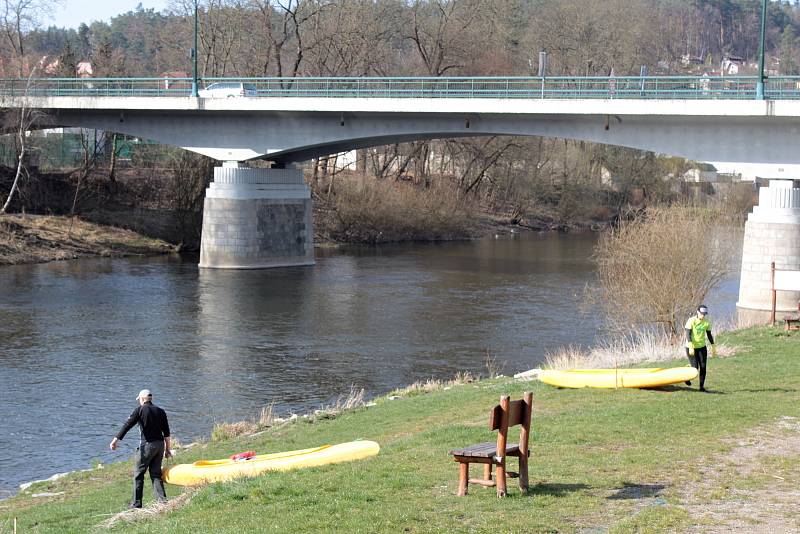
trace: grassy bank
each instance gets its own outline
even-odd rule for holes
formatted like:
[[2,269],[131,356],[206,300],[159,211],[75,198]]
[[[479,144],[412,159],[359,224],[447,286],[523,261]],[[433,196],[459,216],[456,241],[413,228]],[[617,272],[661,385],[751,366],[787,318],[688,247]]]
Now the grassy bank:
[[[707,395],[683,386],[659,390],[560,390],[535,382],[520,382],[505,378],[458,384],[426,392],[415,388],[402,396],[379,398],[375,405],[335,415],[278,426],[258,435],[208,443],[180,453],[179,462],[222,457],[241,450],[280,451],[363,438],[378,441],[383,449],[378,457],[354,463],[263,476],[199,489],[181,507],[136,523],[116,527],[130,532],[555,532],[636,532],[756,530],[780,525],[791,530],[798,527],[795,510],[800,454],[800,336],[775,329],[761,328],[719,335],[723,343],[737,349],[733,356],[711,360]],[[129,462],[36,485],[17,497],[0,503],[0,531],[8,532],[16,516],[20,531],[85,532],[123,509],[130,495]],[[531,475],[532,490],[525,496],[512,484],[510,498],[498,500],[492,490],[471,486],[468,497],[456,498],[457,467],[447,454],[449,449],[493,438],[486,428],[488,410],[504,392],[517,397],[528,388],[534,392]],[[182,489],[170,486],[168,492],[174,498]],[[45,492],[58,494],[50,497],[31,497]]]
[[175,251],[175,247],[163,241],[146,237],[130,231],[108,226],[103,226],[62,216],[18,215],[0,215],[0,265],[35,263],[99,256],[108,257],[161,254]]

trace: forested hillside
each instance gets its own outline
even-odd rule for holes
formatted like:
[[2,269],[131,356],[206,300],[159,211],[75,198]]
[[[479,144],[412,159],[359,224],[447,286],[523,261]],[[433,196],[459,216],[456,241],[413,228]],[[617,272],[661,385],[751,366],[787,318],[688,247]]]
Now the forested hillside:
[[[430,0],[426,1],[380,0],[200,0],[199,67],[202,76],[483,75],[536,74],[539,50],[549,52],[549,74],[607,75],[613,67],[616,74],[638,74],[643,64],[653,72],[676,73],[686,69],[687,57],[713,68],[728,54],[753,62],[757,61],[761,0]],[[61,56],[64,75],[80,60],[91,60],[98,75],[156,76],[164,72],[190,71],[189,49],[192,45],[193,1],[176,0],[164,14],[142,8],[113,18],[110,23],[96,22],[73,29],[29,27],[23,48],[24,54]],[[800,63],[800,10],[797,2],[771,1],[768,10],[767,50],[770,57],[769,67],[782,74],[796,74]],[[7,13],[5,23],[13,30],[4,34],[4,58],[16,56],[13,13]],[[5,5],[24,2],[8,0]]]

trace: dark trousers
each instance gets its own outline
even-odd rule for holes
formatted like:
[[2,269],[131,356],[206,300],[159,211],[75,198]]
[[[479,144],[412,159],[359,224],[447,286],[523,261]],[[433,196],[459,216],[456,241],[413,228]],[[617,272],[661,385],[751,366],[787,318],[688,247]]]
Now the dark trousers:
[[142,503],[144,480],[145,472],[149,470],[150,477],[152,481],[154,494],[157,500],[162,502],[167,500],[162,479],[162,462],[165,445],[163,441],[150,441],[148,442],[141,442],[135,458],[136,462],[134,473],[134,489],[132,506],[137,507],[141,507]]
[[687,350],[687,355],[691,365],[699,371],[700,387],[703,389],[706,375],[707,359],[707,347],[702,347],[700,348],[695,348],[694,351],[695,352],[694,356],[689,355]]

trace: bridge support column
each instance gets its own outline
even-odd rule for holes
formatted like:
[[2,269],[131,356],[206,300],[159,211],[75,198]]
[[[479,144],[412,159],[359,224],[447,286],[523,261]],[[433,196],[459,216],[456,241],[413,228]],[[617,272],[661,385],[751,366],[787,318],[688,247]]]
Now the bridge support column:
[[[793,187],[793,182],[788,180],[771,180],[768,187],[762,187],[759,191],[759,202],[748,217],[745,227],[739,297],[737,304],[738,324],[742,326],[768,323],[771,311],[771,262],[775,262],[777,269],[800,270],[800,188]],[[796,312],[800,296],[800,292],[778,291],[777,296],[776,307],[779,319],[788,312]]]
[[304,182],[302,171],[296,168],[270,169],[241,167],[237,162],[228,162],[214,169],[214,180],[206,190],[204,207],[199,268],[256,269],[314,264],[312,205],[309,189]]

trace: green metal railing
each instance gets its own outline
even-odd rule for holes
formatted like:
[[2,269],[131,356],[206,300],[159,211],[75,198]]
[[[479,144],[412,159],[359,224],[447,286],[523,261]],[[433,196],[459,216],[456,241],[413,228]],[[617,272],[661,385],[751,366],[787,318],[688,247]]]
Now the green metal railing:
[[[471,78],[439,77],[399,78],[386,77],[362,78],[204,78],[200,86],[223,82],[244,83],[249,93],[257,97],[370,98],[473,98],[516,99],[668,99],[695,100],[726,99],[755,99],[758,78],[754,76],[732,77],[679,77],[665,76],[651,77],[475,77]],[[0,96],[61,96],[190,97],[192,78],[39,78],[31,80],[0,78]],[[800,99],[800,76],[769,77],[765,85],[765,97],[769,99]]]

